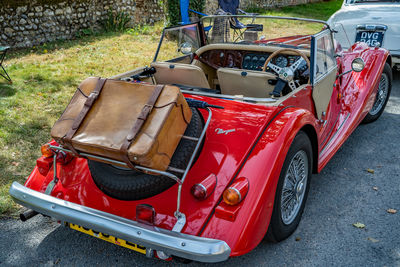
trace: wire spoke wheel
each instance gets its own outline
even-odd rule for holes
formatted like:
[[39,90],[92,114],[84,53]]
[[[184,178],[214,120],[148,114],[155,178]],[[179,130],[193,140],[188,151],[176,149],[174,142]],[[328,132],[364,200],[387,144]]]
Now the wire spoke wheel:
[[379,83],[378,90],[377,92],[375,101],[373,106],[369,113],[372,115],[375,115],[381,110],[385,103],[388,96],[389,86],[389,78],[387,74],[383,72]]
[[374,103],[370,111],[366,115],[362,122],[365,123],[369,123],[374,121],[378,119],[383,113],[390,96],[392,85],[393,76],[391,66],[387,63],[385,63],[378,85],[377,92],[374,101]]
[[287,225],[291,224],[297,216],[303,201],[306,190],[308,173],[308,158],[306,152],[300,149],[294,156],[289,163],[289,167],[286,173],[284,180],[283,188],[281,196],[281,215],[283,223]]
[[266,237],[269,241],[276,242],[283,240],[290,236],[296,229],[299,224],[305,205],[310,185],[311,175],[313,168],[313,150],[310,138],[304,131],[299,131],[292,143],[286,155],[279,177],[275,194],[274,205],[270,222]]

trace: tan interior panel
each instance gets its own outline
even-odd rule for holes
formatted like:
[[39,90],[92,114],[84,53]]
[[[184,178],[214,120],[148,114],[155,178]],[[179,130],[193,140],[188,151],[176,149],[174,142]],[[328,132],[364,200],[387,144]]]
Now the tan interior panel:
[[207,79],[208,77],[208,82],[211,88],[215,89],[215,85],[219,83],[217,83],[214,81],[218,79],[217,78],[216,70],[207,65],[203,63],[198,60],[194,59],[192,63],[194,65],[199,67],[203,70],[206,75]]
[[334,68],[334,69],[330,71],[327,75],[319,80],[314,86],[312,96],[314,101],[317,114],[318,118],[322,120],[322,112],[326,112],[332,95],[333,89],[333,85],[336,79],[337,71],[337,67]]
[[155,79],[158,84],[180,84],[189,86],[193,86],[206,88],[210,88],[208,81],[204,72],[201,68],[195,65],[189,64],[174,63],[164,62],[154,62],[150,65],[156,68],[156,72],[154,75]]
[[275,75],[270,73],[265,72],[245,70],[226,68],[220,68],[217,70],[217,74],[222,94],[231,95],[242,95],[248,97],[256,97],[265,98],[270,97],[269,93],[273,91],[274,87],[267,82],[272,79],[275,80]]

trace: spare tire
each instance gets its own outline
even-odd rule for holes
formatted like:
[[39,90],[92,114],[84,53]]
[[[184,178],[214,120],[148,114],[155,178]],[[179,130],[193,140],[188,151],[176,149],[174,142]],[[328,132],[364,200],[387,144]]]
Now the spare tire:
[[[108,164],[91,160],[88,160],[88,164],[91,175],[95,183],[100,190],[111,197],[122,200],[138,200],[150,197],[158,194],[169,188],[177,182],[165,176],[146,174],[142,172],[126,168],[123,168]],[[181,139],[171,160],[170,166],[181,169],[185,169],[195,148],[196,142],[186,139]],[[185,136],[199,137],[203,128],[203,120],[198,110],[192,107],[192,118],[185,132]]]

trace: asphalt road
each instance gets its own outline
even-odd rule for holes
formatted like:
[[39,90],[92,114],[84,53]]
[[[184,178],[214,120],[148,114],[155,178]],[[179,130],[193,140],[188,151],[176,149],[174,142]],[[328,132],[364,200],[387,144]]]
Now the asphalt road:
[[[390,100],[382,117],[377,121],[371,124],[359,126],[320,174],[313,176],[308,200],[302,220],[296,232],[289,239],[277,244],[272,244],[264,241],[253,251],[243,256],[231,259],[218,265],[225,266],[295,266],[400,266],[400,99],[400,72],[395,72],[394,84]],[[12,219],[0,219],[0,266],[32,265],[91,266],[95,265],[106,266],[131,266],[168,265],[160,260],[150,259],[131,251],[63,227],[42,216],[38,216],[25,223]],[[352,225],[358,222],[365,224],[365,229],[359,229]],[[397,209],[397,214],[388,214],[387,209]],[[373,169],[374,173],[369,173],[366,169]],[[201,264],[193,263],[188,266],[196,266]]]

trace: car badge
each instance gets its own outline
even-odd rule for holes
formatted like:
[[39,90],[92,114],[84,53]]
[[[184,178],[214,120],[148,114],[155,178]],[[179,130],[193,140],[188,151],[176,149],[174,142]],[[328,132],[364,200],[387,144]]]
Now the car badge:
[[223,134],[227,135],[228,133],[236,131],[236,129],[234,129],[224,130],[220,128],[216,128],[215,131],[216,132],[218,133],[216,134]]

